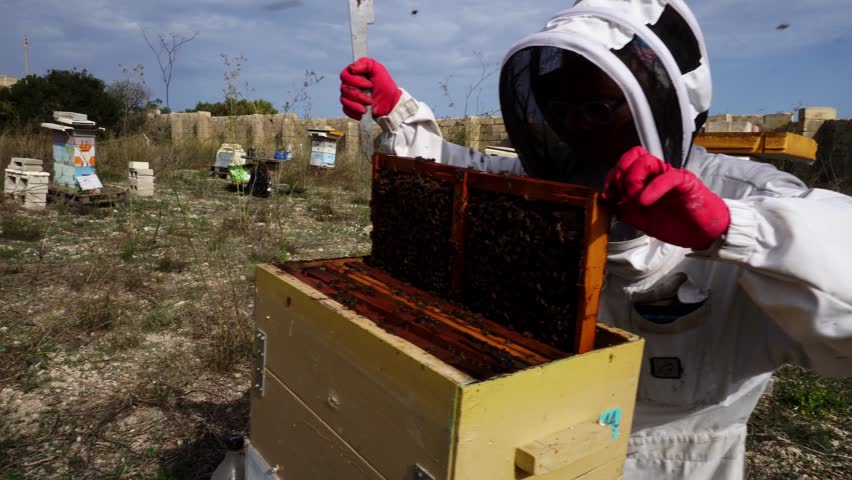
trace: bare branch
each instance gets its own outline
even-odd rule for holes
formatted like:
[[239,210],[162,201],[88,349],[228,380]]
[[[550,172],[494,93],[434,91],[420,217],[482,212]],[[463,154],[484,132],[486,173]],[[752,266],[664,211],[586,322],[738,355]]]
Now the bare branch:
[[469,104],[471,96],[475,93],[475,111],[479,114],[479,97],[481,93],[483,83],[498,72],[499,66],[496,62],[492,63],[485,62],[483,55],[481,51],[475,51],[473,52],[480,64],[481,69],[480,74],[480,78],[473,84],[468,87],[466,94],[464,114],[465,118],[468,114]]
[[458,116],[460,112],[463,117],[467,117],[470,113],[472,106],[475,115],[491,116],[499,111],[499,107],[490,109],[480,109],[480,99],[483,84],[490,78],[499,72],[499,63],[494,63],[486,62],[481,51],[473,51],[480,64],[480,77],[474,82],[468,85],[465,89],[465,98],[463,111],[459,112],[456,102],[453,98],[450,87],[450,80],[454,75],[447,76],[443,81],[439,81],[438,84],[441,89],[443,96],[447,98],[449,107]]
[[158,34],[156,47],[152,42],[143,28],[142,34],[151,51],[155,54],[165,88],[166,105],[170,110],[170,88],[172,81],[175,65],[177,61],[177,51],[184,45],[198,37],[199,31],[190,36],[186,36],[182,34],[173,32],[168,34],[168,38],[165,34]]
[[303,117],[306,118],[310,117],[312,104],[309,92],[310,88],[321,82],[325,77],[321,75],[317,75],[313,70],[306,70],[302,84],[295,89],[288,91],[288,97],[282,105],[282,110],[285,114],[293,112],[298,105],[303,105]]

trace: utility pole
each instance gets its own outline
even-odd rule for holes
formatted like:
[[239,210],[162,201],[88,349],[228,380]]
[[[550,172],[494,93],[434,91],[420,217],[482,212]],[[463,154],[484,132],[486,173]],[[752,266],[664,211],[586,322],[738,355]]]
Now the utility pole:
[[24,39],[24,52],[25,72],[25,76],[29,76],[29,62],[28,51],[29,45],[28,38],[25,34]]

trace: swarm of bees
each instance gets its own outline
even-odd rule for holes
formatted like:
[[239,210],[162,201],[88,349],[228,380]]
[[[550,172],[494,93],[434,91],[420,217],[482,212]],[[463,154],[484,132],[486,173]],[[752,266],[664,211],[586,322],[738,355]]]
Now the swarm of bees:
[[528,201],[521,197],[487,192],[471,192],[468,204],[468,233],[465,239],[463,301],[466,306],[492,320],[542,342],[568,351],[572,349],[577,314],[578,286],[581,281],[582,232],[584,223],[582,209],[552,203]]
[[[458,299],[465,307],[513,330],[565,351],[571,351],[575,332],[583,246],[584,210],[556,203],[532,201],[513,195],[471,190],[468,197],[463,253],[463,274]],[[453,184],[419,173],[380,170],[373,184],[372,210],[373,230],[373,251],[368,263],[420,288],[445,296],[449,293],[452,280],[452,258]]]
[[372,254],[367,260],[369,264],[381,268],[397,278],[411,283],[421,288],[444,295],[448,293],[451,279],[452,184],[434,179],[424,175],[382,170],[373,182],[372,211],[373,229],[371,235],[373,245]]

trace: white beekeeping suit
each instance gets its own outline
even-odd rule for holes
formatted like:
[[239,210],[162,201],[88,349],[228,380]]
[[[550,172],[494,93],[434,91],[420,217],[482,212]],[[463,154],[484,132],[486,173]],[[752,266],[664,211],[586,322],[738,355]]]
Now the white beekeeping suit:
[[690,170],[726,204],[731,219],[725,235],[709,249],[696,252],[643,235],[611,244],[599,320],[641,335],[646,341],[633,428],[625,470],[625,479],[737,479],[743,477],[746,423],[775,369],[786,362],[801,365],[828,376],[851,376],[852,368],[852,199],[838,193],[806,187],[801,181],[770,166],[707,152],[691,145],[708,112],[711,95],[710,74],[702,36],[694,16],[681,0],[584,0],[550,20],[542,31],[523,39],[511,49],[503,63],[500,84],[501,109],[510,138],[522,160],[490,156],[444,141],[432,111],[404,90],[390,113],[380,118],[383,150],[402,156],[434,158],[444,163],[490,171],[503,171],[600,186],[601,174],[555,134],[539,109],[544,100],[536,88],[561,66],[564,51],[581,55],[607,74],[623,91],[642,147],[672,166]]

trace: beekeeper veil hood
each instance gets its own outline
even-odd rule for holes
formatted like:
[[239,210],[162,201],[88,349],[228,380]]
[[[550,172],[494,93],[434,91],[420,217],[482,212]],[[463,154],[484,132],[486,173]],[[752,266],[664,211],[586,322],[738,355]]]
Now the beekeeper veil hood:
[[[503,62],[500,81],[500,103],[507,131],[526,171],[531,176],[600,187],[606,174],[618,158],[596,158],[594,146],[620,148],[617,138],[607,139],[610,118],[617,110],[629,108],[628,133],[647,150],[675,167],[685,166],[694,137],[706,119],[711,97],[710,73],[702,35],[694,16],[682,0],[578,0],[573,7],[554,16],[540,32],[524,38],[511,49]],[[612,84],[616,94],[599,98],[579,91],[595,79],[592,71],[601,73],[604,83]]]

